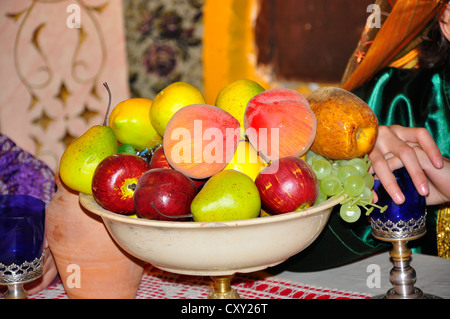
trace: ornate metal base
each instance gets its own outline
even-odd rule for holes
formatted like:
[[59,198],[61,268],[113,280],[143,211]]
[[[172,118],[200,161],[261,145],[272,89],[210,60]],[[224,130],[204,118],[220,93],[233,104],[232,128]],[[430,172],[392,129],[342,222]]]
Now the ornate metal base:
[[12,264],[7,266],[0,263],[0,284],[5,285],[9,288],[8,289],[4,296],[7,299],[24,299],[27,297],[27,293],[23,287],[25,283],[33,281],[42,276],[43,272],[43,264],[44,252],[40,257],[31,262],[25,262],[21,265]]
[[238,293],[231,287],[231,279],[233,278],[233,274],[228,276],[212,276],[211,278],[213,279],[214,283],[214,288],[210,293],[208,296],[208,299],[240,299],[240,297]]
[[416,288],[415,287],[415,291],[413,294],[406,297],[398,295],[392,287],[386,294],[378,295],[371,298],[372,299],[441,299],[443,298],[434,295],[423,293],[420,289]]
[[416,273],[413,267],[410,266],[412,251],[408,248],[407,244],[409,240],[417,239],[426,233],[423,233],[419,235],[401,240],[399,239],[395,240],[374,236],[378,239],[391,242],[394,248],[389,252],[394,266],[390,272],[390,279],[394,287],[388,290],[387,294],[373,297],[375,299],[442,299],[439,297],[424,293],[420,289],[415,287],[414,285],[416,281]]

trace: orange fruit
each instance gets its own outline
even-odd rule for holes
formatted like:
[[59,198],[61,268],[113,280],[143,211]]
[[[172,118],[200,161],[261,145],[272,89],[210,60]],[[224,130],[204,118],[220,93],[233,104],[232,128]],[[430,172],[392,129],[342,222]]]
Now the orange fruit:
[[315,153],[331,159],[349,159],[363,156],[372,150],[378,134],[378,121],[376,116],[372,109],[362,100],[354,94],[341,88],[333,87],[322,87],[310,94],[307,99],[317,119],[317,127],[315,139],[310,149]]

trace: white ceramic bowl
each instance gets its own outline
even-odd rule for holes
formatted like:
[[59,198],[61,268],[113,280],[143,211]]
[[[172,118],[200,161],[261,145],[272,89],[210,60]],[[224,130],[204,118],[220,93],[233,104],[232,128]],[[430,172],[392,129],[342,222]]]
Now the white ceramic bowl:
[[120,215],[106,210],[97,204],[92,196],[80,193],[80,202],[83,207],[95,214],[101,216],[108,230],[116,242],[126,251],[138,258],[147,262],[160,269],[179,274],[206,276],[219,276],[258,271],[279,264],[309,246],[318,236],[326,224],[333,207],[341,202],[344,197],[332,198],[321,204],[299,211],[279,215],[236,221],[202,223],[190,221],[162,221],[142,219]]

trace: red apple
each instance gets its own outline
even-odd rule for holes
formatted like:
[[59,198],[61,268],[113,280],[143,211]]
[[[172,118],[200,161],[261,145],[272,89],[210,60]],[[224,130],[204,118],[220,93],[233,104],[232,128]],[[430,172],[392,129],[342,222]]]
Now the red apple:
[[139,217],[143,218],[159,220],[184,220],[190,213],[190,206],[193,199],[197,193],[197,188],[195,184],[189,177],[178,171],[166,168],[155,168],[148,171],[142,175],[138,182],[134,195],[134,204],[136,213]]
[[[168,162],[164,154],[164,150],[162,145],[155,150],[151,159],[150,164],[151,168],[166,168],[173,169]],[[198,179],[192,178],[190,179],[194,181],[194,182],[197,187],[199,191],[207,181],[209,178]]]
[[272,214],[280,214],[302,209],[312,206],[316,201],[319,191],[318,181],[315,174],[312,169],[305,161],[300,158],[292,156],[288,156],[275,161],[269,166],[263,169],[254,181],[260,193],[262,204],[262,209]]
[[93,175],[92,188],[93,196],[99,205],[108,210],[116,213],[125,214],[130,214],[134,213],[134,208],[133,197],[136,186],[139,179],[144,173],[151,168],[148,162],[136,155],[121,153],[109,156],[100,162]]
[[307,100],[300,93],[289,89],[279,88],[277,89],[269,89],[255,96],[248,102],[244,116],[244,121],[245,131],[249,140],[253,147],[265,157],[265,159],[273,161],[286,156],[301,156],[309,149],[313,142],[316,134],[317,121],[314,113],[311,109]]
[[150,164],[151,168],[172,168],[168,162],[164,154],[164,150],[162,146],[159,146],[154,152],[150,161]]

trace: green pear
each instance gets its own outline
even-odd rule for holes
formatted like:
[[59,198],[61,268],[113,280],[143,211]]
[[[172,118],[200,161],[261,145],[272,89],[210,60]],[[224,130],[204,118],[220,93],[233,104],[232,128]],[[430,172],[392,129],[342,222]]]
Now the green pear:
[[109,112],[111,100],[111,94],[105,82],[105,86],[109,92],[110,101],[103,125],[96,125],[91,127],[82,135],[76,139],[67,147],[62,156],[60,161],[59,174],[62,181],[70,188],[76,191],[88,194],[92,194],[92,180],[95,170],[100,162],[107,157],[118,152],[118,143],[113,129],[107,125],[107,117]]
[[107,157],[118,152],[116,137],[111,127],[100,125],[95,125],[87,130],[85,133],[71,143],[66,149],[61,158],[59,171],[61,180],[70,188],[77,191],[88,194],[92,194],[91,184],[94,172],[100,162]]
[[216,174],[211,177],[195,197],[191,204],[191,211],[194,221],[199,222],[212,222],[236,220],[255,218],[260,215],[261,207],[261,202],[258,190],[252,179],[245,174],[235,170],[227,169]]

